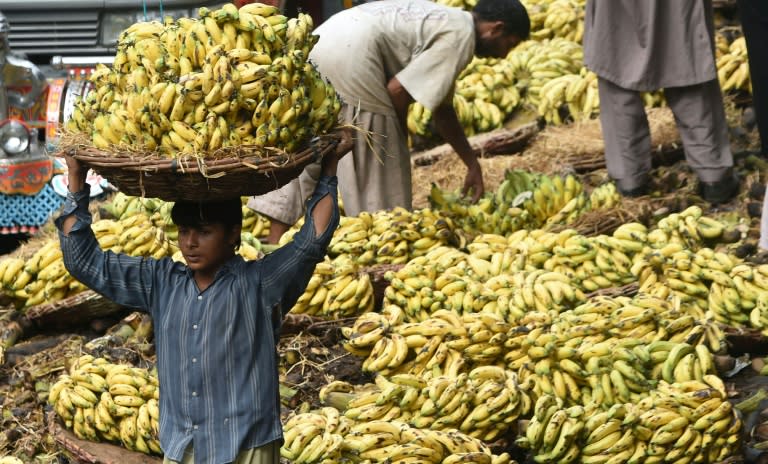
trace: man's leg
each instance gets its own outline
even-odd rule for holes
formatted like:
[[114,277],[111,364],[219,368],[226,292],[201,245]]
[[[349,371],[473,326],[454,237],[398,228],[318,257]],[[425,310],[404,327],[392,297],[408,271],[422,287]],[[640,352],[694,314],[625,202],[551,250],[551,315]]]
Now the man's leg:
[[647,193],[648,176],[651,169],[651,153],[650,131],[643,101],[638,92],[620,87],[605,79],[598,77],[598,86],[600,102],[600,119],[605,147],[605,156],[608,173],[616,183],[618,188],[624,195],[636,196]]
[[665,89],[665,96],[675,118],[682,141],[687,162],[699,179],[702,198],[713,203],[721,203],[727,201],[738,192],[738,184],[734,181],[732,172],[733,162],[723,101],[718,80],[690,86]]

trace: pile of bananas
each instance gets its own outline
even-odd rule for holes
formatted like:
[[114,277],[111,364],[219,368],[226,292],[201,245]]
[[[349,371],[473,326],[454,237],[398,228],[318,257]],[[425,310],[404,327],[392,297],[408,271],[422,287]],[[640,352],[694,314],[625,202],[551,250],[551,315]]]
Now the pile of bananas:
[[[414,211],[409,211],[399,206],[390,210],[384,210],[373,213],[363,212],[355,217],[342,217],[339,226],[335,231],[328,250],[328,255],[335,258],[347,256],[362,265],[377,264],[404,264],[414,257],[422,256],[434,248],[451,243],[457,240],[453,230],[453,221],[437,212],[426,208]],[[303,217],[287,232],[281,237],[280,246],[288,243],[303,224]]]
[[326,261],[318,263],[305,291],[299,298],[290,312],[296,314],[304,314],[332,318],[343,318],[373,311],[375,303],[371,278],[367,272],[360,272],[359,266],[352,262],[341,263],[340,261]]
[[699,380],[675,383],[661,382],[658,388],[637,403],[618,403],[606,410],[595,409],[594,405],[565,407],[561,400],[550,395],[539,396],[535,406],[535,413],[528,424],[524,435],[517,440],[518,445],[530,449],[536,462],[614,462],[618,463],[701,462],[718,462],[733,454],[739,447],[742,422],[728,400],[725,391]]
[[28,259],[10,257],[0,260],[0,273],[1,283],[0,290],[17,301],[20,306],[28,307],[63,299],[82,291],[85,286],[73,279],[65,269],[61,251],[57,240],[50,240],[42,246]]
[[71,428],[79,438],[97,442],[104,441],[118,443],[129,449],[145,453],[163,454],[158,440],[159,422],[159,387],[157,378],[146,370],[126,365],[109,363],[106,359],[84,354],[72,364],[68,374],[62,375],[49,391],[48,402],[64,422],[67,428]]
[[533,403],[525,385],[520,385],[515,374],[498,366],[484,365],[455,376],[438,376],[425,380],[421,375],[407,374],[395,374],[390,377],[377,376],[374,384],[355,386],[347,384],[329,386],[323,394],[326,398],[341,390],[346,405],[343,409],[343,416],[356,422],[385,421],[400,421],[416,428],[447,431],[457,430],[470,436],[488,442],[509,430],[519,418],[531,413]]
[[[475,58],[461,73],[457,78],[453,100],[453,106],[466,135],[485,132],[502,127],[505,120],[517,107],[520,101],[520,95],[514,84],[512,68],[507,60]],[[423,136],[432,136],[430,122],[432,114],[419,103],[414,103],[408,111],[407,126],[410,133]]]
[[229,3],[216,10],[200,9],[199,19],[183,18],[163,24],[155,21],[134,24],[121,33],[112,67],[100,66],[90,77],[96,88],[79,101],[67,126],[70,131],[88,133],[96,147],[103,148],[119,145],[159,152],[168,156],[180,154],[210,154],[223,147],[246,145],[295,151],[314,135],[325,132],[334,125],[341,103],[335,91],[306,59],[316,39],[311,18],[307,13],[291,19],[279,14],[279,8],[257,3],[236,7]]
[[[372,317],[361,316],[352,328],[347,327],[341,332],[347,339],[343,344],[344,348],[353,354],[365,357],[362,367],[363,371],[374,372],[384,375],[401,373],[417,375],[427,378],[438,376],[456,376],[476,365],[483,365],[494,362],[501,357],[509,326],[500,317],[486,313],[476,313],[460,316],[449,310],[441,309],[434,316],[423,321],[391,325],[392,315],[379,315]],[[403,317],[401,310],[395,306],[390,306],[384,309]]]
[[373,420],[362,422],[352,421],[331,407],[323,407],[318,410],[296,414],[290,417],[284,426],[285,443],[281,449],[281,456],[298,464],[342,462],[395,463],[413,462],[455,464],[460,463],[508,464],[513,462],[508,454],[494,455],[483,442],[458,431],[425,430],[412,427],[403,421],[393,420]]
[[533,173],[522,170],[508,170],[495,192],[489,192],[474,205],[460,195],[459,191],[445,191],[433,184],[428,198],[432,207],[453,220],[459,228],[468,234],[489,233],[501,235],[507,235],[523,229],[546,229],[559,225],[571,223],[586,211],[614,206],[620,203],[621,198],[612,183],[603,184],[587,194],[582,183],[571,173],[564,176]]
[[723,92],[742,90],[752,93],[752,85],[750,76],[747,49],[744,37],[740,37],[731,42],[727,51],[719,56],[716,63],[718,78]]
[[580,43],[560,38],[555,38],[541,41],[531,40],[522,43],[509,52],[505,60],[509,62],[515,84],[523,98],[522,103],[536,109],[540,103],[541,91],[544,84],[552,79],[570,74],[579,74],[583,66],[583,50]]
[[597,75],[583,67],[579,73],[569,74],[554,78],[543,84],[539,93],[540,97],[536,112],[549,124],[559,125],[563,123],[562,109],[567,108],[569,117],[575,121],[587,120],[592,118],[599,109],[599,98],[597,84]]
[[[602,324],[600,320],[587,324],[571,314],[556,318],[549,334],[542,325],[525,334],[507,340],[505,360],[509,369],[519,368],[520,378],[533,383],[531,391],[535,396],[553,395],[568,405],[588,405],[592,403],[609,406],[616,403],[635,402],[645,397],[662,380],[677,382],[693,380],[703,381],[714,373],[713,355],[705,345],[699,344],[695,346],[658,339],[657,335],[665,330],[664,326],[648,336],[621,338],[622,333],[632,333],[633,329],[616,329],[619,323],[636,322],[646,315],[642,313],[620,319],[617,312],[604,316],[609,322]],[[575,320],[583,324],[569,326],[569,321]],[[570,339],[581,339],[581,346]],[[685,329],[678,332],[685,335]],[[536,335],[543,340],[535,340]]]
[[553,38],[557,37],[580,43],[583,37],[585,0],[524,0],[523,3],[529,14],[531,25],[531,38],[538,40]]

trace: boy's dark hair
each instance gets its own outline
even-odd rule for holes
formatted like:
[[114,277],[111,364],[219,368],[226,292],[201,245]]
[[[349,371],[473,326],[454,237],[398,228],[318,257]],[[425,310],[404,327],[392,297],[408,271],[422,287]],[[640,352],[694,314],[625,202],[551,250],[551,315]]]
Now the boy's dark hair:
[[229,227],[242,224],[242,204],[239,198],[216,201],[176,201],[172,209],[171,214],[172,221],[178,226],[199,227],[204,225],[219,224]]
[[530,32],[530,19],[526,9],[518,0],[479,0],[473,11],[479,19],[486,21],[502,21],[505,25],[504,29],[507,34],[515,35],[522,40],[528,39]]

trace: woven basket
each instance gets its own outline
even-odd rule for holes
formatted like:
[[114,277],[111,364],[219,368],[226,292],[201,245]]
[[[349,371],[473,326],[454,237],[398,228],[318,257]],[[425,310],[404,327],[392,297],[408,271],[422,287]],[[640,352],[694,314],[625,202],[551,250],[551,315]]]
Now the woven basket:
[[340,139],[334,135],[325,135],[315,139],[304,149],[296,153],[287,153],[247,146],[230,147],[223,155],[212,158],[189,156],[168,158],[156,153],[146,154],[126,150],[122,151],[108,152],[83,144],[73,144],[60,150],[58,156],[69,155],[91,168],[127,195],[158,198],[169,201],[183,200],[196,201],[223,199],[244,196],[259,195],[278,189],[298,176],[305,167],[312,162],[318,160],[336,148]]

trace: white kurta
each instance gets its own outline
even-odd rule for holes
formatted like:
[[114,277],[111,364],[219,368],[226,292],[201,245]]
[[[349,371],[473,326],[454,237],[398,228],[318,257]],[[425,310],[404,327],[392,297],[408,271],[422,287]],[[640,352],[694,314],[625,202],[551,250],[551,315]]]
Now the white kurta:
[[584,42],[584,61],[587,67],[603,78],[623,88],[641,91],[651,91],[663,88],[687,86],[706,82],[716,78],[711,0],[588,0],[586,7]]
[[[387,82],[395,76],[416,101],[432,111],[451,96],[457,76],[471,61],[475,46],[475,29],[471,14],[456,8],[450,8],[425,0],[380,0],[342,11],[330,18],[314,31],[320,37],[309,56],[322,75],[330,81],[345,103],[340,119],[342,123],[355,125],[360,128],[351,154],[341,159],[338,169],[339,187],[346,215],[356,215],[362,211],[373,211],[401,206],[410,209],[412,204],[410,153],[407,144],[407,134],[401,129],[387,90]],[[303,203],[307,195],[312,192],[319,169],[315,166],[281,189],[249,200],[249,206],[254,210],[285,223],[292,224],[302,215]],[[367,141],[363,136],[367,133],[372,135]]]

